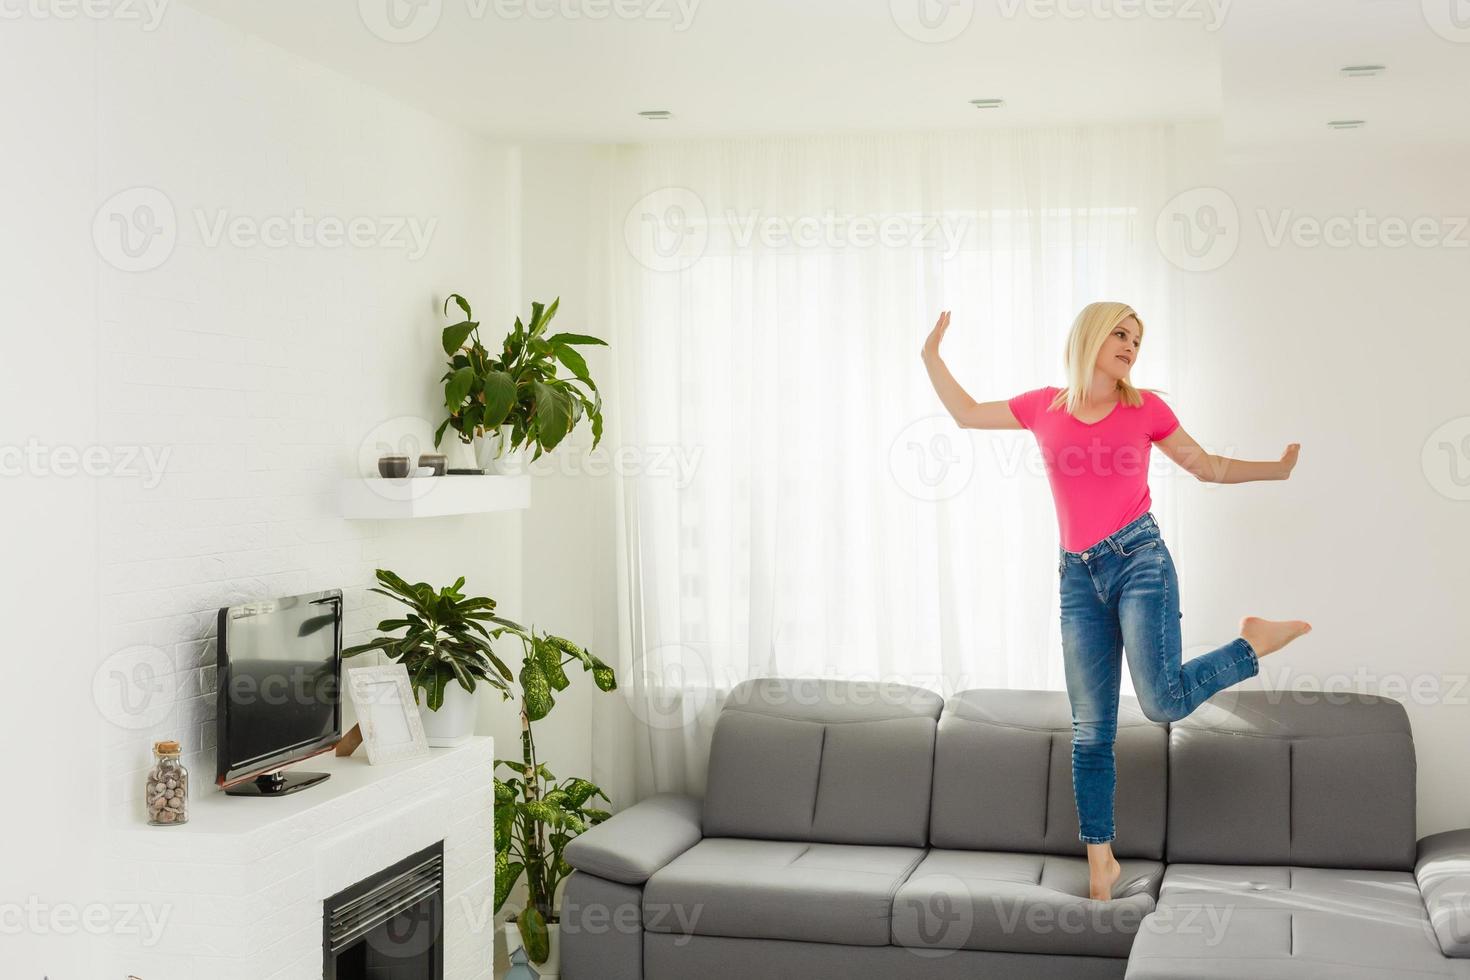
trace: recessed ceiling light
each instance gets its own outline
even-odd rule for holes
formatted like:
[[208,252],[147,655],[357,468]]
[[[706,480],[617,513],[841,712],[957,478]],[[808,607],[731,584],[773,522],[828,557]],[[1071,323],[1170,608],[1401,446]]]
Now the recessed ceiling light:
[[970,100],[970,104],[975,107],[981,109],[999,108],[1005,104],[1003,99],[976,99]]
[[1343,76],[1351,78],[1368,77],[1375,77],[1386,71],[1386,67],[1382,65],[1351,65],[1341,68],[1340,72]]
[[1365,120],[1331,120],[1326,124],[1333,129],[1351,129],[1362,128],[1365,124]]
[[638,112],[638,115],[646,119],[653,120],[666,120],[672,118],[672,112],[668,110],[647,110]]

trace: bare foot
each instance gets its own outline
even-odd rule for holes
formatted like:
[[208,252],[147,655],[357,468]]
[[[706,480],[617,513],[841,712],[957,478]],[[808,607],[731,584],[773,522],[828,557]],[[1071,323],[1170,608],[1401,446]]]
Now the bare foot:
[[1260,658],[1280,649],[1293,640],[1309,632],[1312,628],[1310,624],[1301,620],[1274,621],[1248,616],[1240,621],[1240,634],[1251,646]]
[[[1121,867],[1113,855],[1110,847],[1104,846],[1089,845],[1089,895],[1090,899],[1106,901],[1112,899],[1112,888],[1121,875]],[[1095,849],[1104,851],[1100,856],[1094,857],[1093,853]]]

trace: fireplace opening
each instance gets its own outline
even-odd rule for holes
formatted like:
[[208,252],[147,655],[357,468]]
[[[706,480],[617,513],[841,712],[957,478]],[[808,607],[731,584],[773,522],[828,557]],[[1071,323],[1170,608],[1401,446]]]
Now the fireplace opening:
[[324,900],[324,980],[443,980],[443,840]]

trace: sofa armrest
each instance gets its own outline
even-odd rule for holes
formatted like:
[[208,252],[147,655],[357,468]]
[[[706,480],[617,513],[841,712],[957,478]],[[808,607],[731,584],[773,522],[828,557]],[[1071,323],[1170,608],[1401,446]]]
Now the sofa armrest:
[[1418,841],[1415,875],[1420,891],[1443,953],[1451,957],[1470,957],[1470,827],[1428,835]]
[[572,839],[563,850],[564,859],[575,868],[609,880],[627,884],[642,884],[657,871],[702,839],[702,800],[679,794],[658,794],[614,815]]

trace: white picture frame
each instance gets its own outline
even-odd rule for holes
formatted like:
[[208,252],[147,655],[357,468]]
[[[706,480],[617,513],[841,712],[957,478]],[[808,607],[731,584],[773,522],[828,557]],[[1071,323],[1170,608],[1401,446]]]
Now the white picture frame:
[[348,690],[357,713],[359,727],[370,765],[378,765],[396,762],[428,754],[429,748],[406,667],[400,662],[388,665],[352,668],[348,669]]

